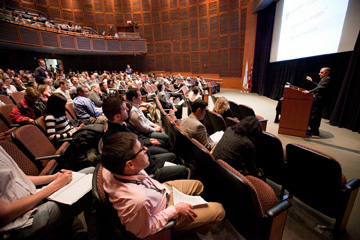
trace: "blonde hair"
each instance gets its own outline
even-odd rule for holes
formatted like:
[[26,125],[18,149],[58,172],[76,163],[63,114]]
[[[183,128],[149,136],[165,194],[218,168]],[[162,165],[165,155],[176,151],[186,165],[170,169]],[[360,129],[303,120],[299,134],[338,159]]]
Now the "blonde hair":
[[221,115],[227,110],[230,109],[229,103],[228,102],[226,98],[224,97],[219,97],[216,101],[214,105],[213,111]]

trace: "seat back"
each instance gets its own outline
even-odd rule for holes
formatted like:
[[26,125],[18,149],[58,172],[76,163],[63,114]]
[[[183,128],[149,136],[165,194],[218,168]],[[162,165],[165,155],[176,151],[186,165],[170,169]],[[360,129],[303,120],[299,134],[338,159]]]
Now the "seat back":
[[44,116],[42,116],[38,118],[35,121],[35,125],[46,135],[47,133],[45,121]]
[[40,157],[52,155],[56,154],[56,150],[54,146],[43,132],[37,127],[33,125],[25,125],[20,127],[16,130],[12,132],[12,139],[17,146],[37,165],[39,169],[45,168],[49,161],[50,160],[42,160],[40,166],[35,162],[35,158]]
[[225,122],[222,116],[219,114],[209,110],[208,112],[207,110],[207,114],[209,114],[209,117],[212,124],[213,130],[214,132],[221,131],[225,131],[227,127]]
[[204,119],[201,121],[205,127],[208,134],[210,135],[214,133],[214,131],[215,133],[214,128],[210,119],[208,111],[207,110],[205,116],[204,114]]
[[10,128],[4,120],[0,117],[0,133],[2,133],[8,131]]
[[214,106],[217,100],[217,97],[216,97],[213,95],[211,95],[211,96],[212,99]]
[[67,103],[66,104],[66,111],[71,115],[72,119],[78,120],[77,119],[77,117],[74,110],[73,106],[73,102],[69,102]]
[[286,146],[287,164],[287,174],[284,183],[285,188],[289,191],[289,193],[295,196],[305,203],[314,208],[331,217],[335,217],[339,208],[343,207],[341,200],[341,194],[345,184],[346,180],[342,173],[341,165],[333,158],[315,150],[296,144],[289,144]]
[[239,120],[243,119],[248,116],[254,116],[255,118],[255,113],[253,109],[251,107],[241,104],[238,105],[238,106],[240,113],[241,119]]
[[175,147],[174,151],[176,155],[184,160],[186,166],[193,165],[196,159],[196,157],[193,152],[189,150],[192,144],[193,144],[190,138],[189,137],[183,129],[179,126],[175,124],[174,127],[174,131],[176,135],[175,140]]
[[14,105],[14,103],[8,96],[1,94],[0,95],[0,101],[1,101],[6,104]]
[[12,119],[11,121],[10,115],[14,107],[15,106],[10,104],[6,104],[2,106],[0,106],[0,117],[9,128],[10,128],[10,125],[13,124]]
[[241,116],[240,110],[238,104],[232,101],[228,101],[230,106],[230,108],[234,116],[235,117],[239,119],[240,120],[242,119]]
[[4,139],[0,140],[0,144],[4,149],[12,158],[17,164],[23,172],[27,175],[33,176],[42,175],[52,174],[56,168],[57,164],[55,160],[52,160],[48,161],[45,167],[40,169],[17,147],[11,140],[2,140]]
[[256,145],[255,143],[256,151],[256,166],[262,169],[265,177],[279,184],[282,184],[284,180],[285,169],[284,150],[281,141],[275,136],[267,132],[263,131],[260,136],[256,140]]
[[245,176],[241,174],[225,162],[221,160],[214,162],[215,177],[217,184],[216,186],[217,192],[215,200],[221,203],[225,209],[228,218],[232,224],[239,232],[243,236],[247,239],[267,239],[263,237],[265,227],[263,225],[264,218],[267,210],[271,208],[277,204],[277,198],[272,188],[260,179],[252,176]]
[[228,128],[229,127],[230,127],[240,122],[239,120],[234,118],[228,117],[225,118],[225,122]]
[[24,92],[19,92],[19,91],[17,92],[12,92],[10,95],[10,97],[14,103],[15,104],[16,104],[21,101],[24,97]]

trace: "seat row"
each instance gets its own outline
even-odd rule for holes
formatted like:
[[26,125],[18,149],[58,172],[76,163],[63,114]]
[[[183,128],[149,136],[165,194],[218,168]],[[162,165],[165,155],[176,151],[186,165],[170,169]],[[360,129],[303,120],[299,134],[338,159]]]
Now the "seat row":
[[[256,162],[257,167],[261,168],[266,178],[282,186],[282,191],[278,199],[282,199],[286,190],[290,197],[294,196],[311,207],[336,220],[330,235],[337,237],[344,233],[360,184],[359,178],[348,181],[342,172],[340,164],[332,157],[312,149],[296,144],[288,144],[284,150],[280,140],[275,136],[267,132],[263,131],[256,144],[257,157]],[[241,234],[248,235],[250,239],[257,234],[266,234],[265,229],[260,230],[253,226],[258,221],[244,223],[245,216],[255,218],[249,211],[249,208],[254,210],[261,205],[265,211],[257,215],[258,220],[266,216],[266,210],[279,204],[289,207],[286,203],[276,201],[273,192],[266,183],[251,176],[243,176],[223,161],[214,159],[205,147],[194,139],[190,139],[174,120],[173,116],[169,115],[160,108],[162,122],[177,155],[185,161],[185,165],[194,166],[194,177],[200,180],[206,185],[204,194],[212,200],[221,202],[227,211],[227,215],[234,226]],[[259,199],[246,202],[242,192],[244,187],[252,188]],[[262,227],[268,228],[272,226],[269,222]],[[235,188],[228,188],[229,184]],[[269,201],[273,204],[266,205]],[[251,205],[257,202],[257,206]],[[210,112],[209,116],[215,115]]]

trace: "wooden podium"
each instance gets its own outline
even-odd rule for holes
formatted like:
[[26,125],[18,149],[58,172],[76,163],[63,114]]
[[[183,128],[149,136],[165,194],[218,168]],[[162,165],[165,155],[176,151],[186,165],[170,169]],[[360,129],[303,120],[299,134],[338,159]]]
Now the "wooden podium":
[[313,94],[304,94],[302,93],[305,89],[290,85],[286,85],[284,88],[281,116],[278,133],[302,137],[305,137],[313,101]]

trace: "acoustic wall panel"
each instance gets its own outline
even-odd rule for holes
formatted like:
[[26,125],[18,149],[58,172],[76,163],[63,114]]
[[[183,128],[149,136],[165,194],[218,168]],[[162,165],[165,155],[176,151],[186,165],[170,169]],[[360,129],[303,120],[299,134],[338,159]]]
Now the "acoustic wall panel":
[[134,51],[137,52],[146,52],[146,43],[143,41],[139,42],[141,41],[135,41],[134,44]]
[[153,25],[154,39],[156,41],[162,41],[161,29],[161,25],[159,24],[155,24]]
[[180,28],[179,23],[171,23],[171,36],[173,41],[176,40],[180,40]]
[[229,63],[228,50],[224,50],[226,51],[220,51],[220,72],[221,76],[225,77],[229,77]]
[[210,64],[209,69],[210,67],[210,72],[208,73],[213,74],[219,74],[219,52],[217,51],[213,52],[210,52]]
[[242,69],[241,65],[240,64],[240,50],[238,49],[232,49],[230,52],[230,76],[233,77],[241,77],[240,74],[240,69]]
[[6,23],[2,21],[0,21],[0,32],[1,32],[0,36],[0,40],[12,42],[19,43],[20,41],[19,36],[18,38],[17,30],[15,25]]
[[139,12],[141,11],[140,4],[140,0],[134,0],[130,1],[132,2],[132,11],[135,12]]
[[74,10],[82,10],[82,0],[72,0],[72,6]]
[[154,50],[154,44],[147,43],[147,53],[150,54],[154,54],[155,53]]
[[199,10],[198,8],[199,14],[200,19],[202,17],[206,17],[207,15],[207,4],[201,4],[203,5],[199,5]]
[[155,56],[153,55],[146,55],[146,57],[147,67],[149,71],[155,70]]
[[183,53],[182,56],[183,71],[186,72],[191,72],[190,59],[190,54],[188,53]]
[[230,28],[229,26],[230,33],[235,33],[239,32],[239,11],[233,11],[235,12],[231,12],[229,18],[229,22]]
[[60,48],[65,49],[76,49],[75,44],[75,38],[73,36],[63,35],[59,35],[60,44]]
[[164,53],[171,53],[172,52],[171,49],[171,42],[164,42],[163,47],[164,45]]
[[174,67],[173,71],[177,72],[181,72],[182,70],[181,59],[181,55],[179,54],[173,54],[173,57]]
[[144,0],[140,1],[142,2],[142,10],[145,11],[150,11],[150,2],[149,1],[151,0]]
[[206,18],[203,18],[199,19],[199,34],[200,38],[207,38],[208,36],[208,19]]
[[182,52],[189,52],[190,48],[189,47],[189,41],[183,41],[181,42],[182,46]]
[[78,37],[76,38],[77,42],[77,49],[79,50],[90,51],[92,50],[91,43],[91,39],[89,38],[82,37]]
[[208,74],[209,72],[209,53],[207,52],[201,52],[201,73],[203,73]]
[[59,47],[57,38],[57,34],[56,33],[52,33],[43,31],[40,31],[40,34],[43,46],[50,47],[58,48]]
[[209,15],[213,15],[218,13],[218,2],[216,1],[214,2],[210,2],[208,8],[208,13]]
[[172,52],[177,53],[181,52],[180,51],[180,42],[178,41],[174,42],[172,42]]
[[20,34],[21,36],[21,40],[23,44],[32,45],[40,46],[40,42],[38,34],[38,31],[34,29],[19,27]]
[[198,38],[198,20],[191,20],[190,23],[190,37],[191,39]]
[[112,52],[120,52],[120,45],[118,40],[106,40],[107,50],[107,51]]
[[161,53],[159,54],[163,53],[163,43],[155,43],[155,53]]
[[161,21],[164,22],[169,22],[170,21],[169,18],[169,11],[163,11],[161,15]]
[[197,40],[191,40],[191,51],[195,52],[193,51],[199,51],[199,41]]
[[170,27],[169,23],[164,23],[161,25],[162,29],[162,40],[165,41],[171,40]]
[[123,52],[133,52],[132,46],[132,42],[130,41],[121,41],[120,44],[122,53]]
[[207,39],[201,39],[200,42],[200,50],[203,51],[207,51],[209,47],[209,43],[208,45],[209,40]]
[[189,25],[188,21],[184,21],[186,22],[181,22],[181,39],[189,39],[189,27],[188,23]]
[[163,55],[157,55],[155,56],[156,64],[156,70],[164,70]]
[[195,74],[199,74],[200,72],[200,62],[199,53],[191,53],[191,72]]
[[171,54],[165,54],[164,57],[164,63],[165,61],[164,70],[167,72],[172,72],[173,67],[172,56]]

